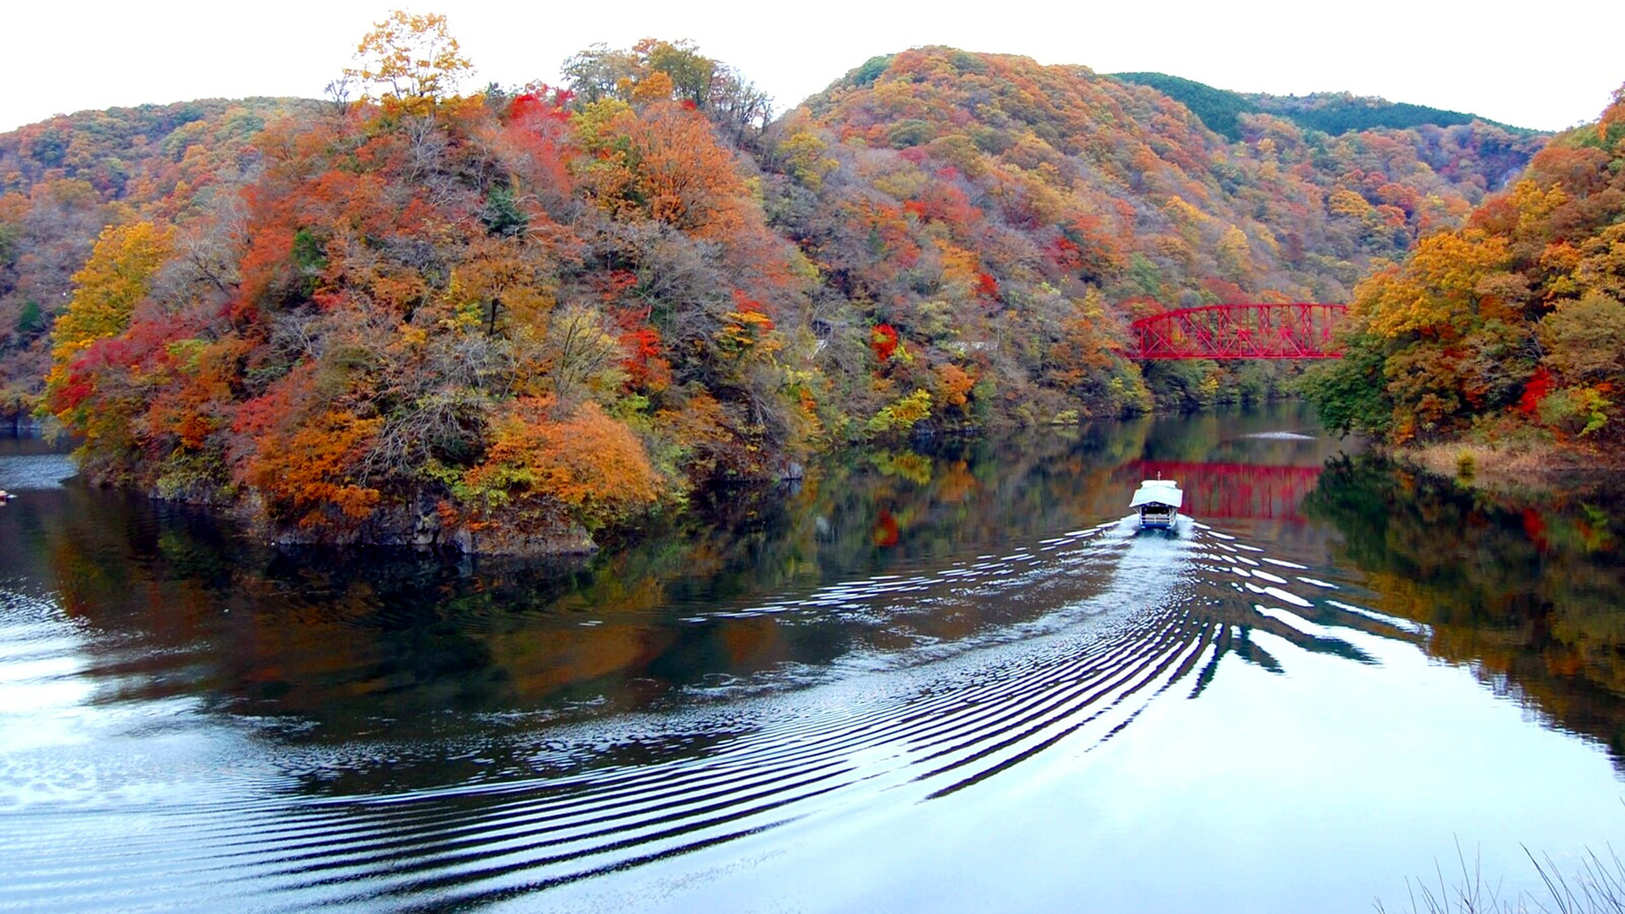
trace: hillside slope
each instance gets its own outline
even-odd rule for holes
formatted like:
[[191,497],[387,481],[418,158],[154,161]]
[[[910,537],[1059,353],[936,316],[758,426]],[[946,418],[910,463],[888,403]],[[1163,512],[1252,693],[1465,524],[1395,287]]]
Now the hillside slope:
[[[748,153],[778,196],[768,201],[769,217],[816,261],[840,255],[820,283],[830,301],[859,304],[863,320],[820,321],[821,333],[840,323],[860,339],[845,354],[862,353],[869,326],[885,324],[920,346],[986,347],[986,339],[908,338],[933,321],[906,312],[925,301],[947,323],[987,336],[987,315],[952,315],[969,305],[962,289],[854,288],[854,276],[881,268],[897,286],[904,271],[842,253],[836,224],[854,218],[852,192],[902,219],[929,272],[945,250],[967,270],[971,261],[922,236],[941,232],[957,217],[925,197],[959,193],[986,224],[943,241],[989,260],[970,283],[1013,281],[1007,296],[1040,295],[1045,321],[1013,321],[999,333],[1029,338],[1026,348],[1109,347],[1139,299],[1180,305],[1248,296],[1342,301],[1372,257],[1395,256],[1433,227],[1452,225],[1509,171],[1520,168],[1541,138],[1516,137],[1482,125],[1355,132],[1335,138],[1264,113],[1245,114],[1246,140],[1225,144],[1179,103],[1078,67],[1039,67],[1030,60],[929,47],[868,62],[786,118]],[[137,216],[174,221],[232,201],[217,189],[235,187],[258,162],[252,139],[269,119],[315,117],[321,102],[251,98],[238,102],[212,100],[63,116],[0,137],[0,411],[13,412],[34,401],[46,364],[46,335],[101,227]],[[1097,365],[1089,373],[1102,384],[1118,379],[1115,396],[1073,385],[1071,406],[1049,396],[1037,412],[1110,412],[1142,399],[1135,369]],[[1160,366],[1159,386],[1188,406],[1232,379]],[[1026,402],[1047,369],[1003,360],[993,368],[1009,403]],[[1097,311],[1109,318],[1088,334],[1067,336],[1061,325]],[[1030,246],[1049,252],[1049,271],[1033,270],[1034,257],[1012,253]],[[825,160],[836,163],[828,188],[808,188]],[[975,416],[1004,416],[1006,408],[984,396]],[[1086,289],[1097,289],[1100,299],[1079,311]],[[747,135],[730,123],[726,138],[737,143]],[[867,408],[876,405],[861,391],[847,391]],[[934,372],[951,362],[932,350]]]
[[1623,88],[1597,122],[1561,134],[1539,153],[1511,187],[1481,203],[1461,227],[1426,237],[1403,263],[1382,268],[1359,285],[1354,296],[1347,359],[1316,371],[1310,392],[1331,427],[1370,433],[1396,443],[1472,437],[1487,443],[1547,442],[1597,448],[1615,462],[1625,431],[1617,411],[1625,384],[1625,92]]
[[1254,116],[1268,115],[1290,121],[1303,130],[1338,136],[1353,132],[1375,132],[1412,146],[1421,160],[1453,183],[1474,185],[1480,190],[1497,191],[1516,176],[1550,135],[1541,132],[1502,124],[1472,114],[1343,93],[1314,93],[1303,96],[1280,96],[1218,89],[1195,81],[1158,73],[1117,73],[1113,78],[1154,88],[1187,106],[1207,127],[1237,143],[1261,130]]
[[[1379,131],[1331,136],[1253,114],[1245,142],[1230,144],[1167,95],[1072,67],[1044,67],[1024,58],[925,47],[869,62],[770,126],[759,91],[691,46],[647,40],[625,51],[594,47],[568,61],[573,90],[447,91],[465,60],[412,80],[369,76],[374,95],[352,104],[278,103],[259,132],[233,130],[247,109],[228,104],[180,125],[156,116],[144,143],[102,141],[78,158],[37,129],[10,147],[28,160],[0,198],[0,292],[23,302],[10,343],[50,370],[12,376],[19,405],[41,404],[85,441],[80,458],[90,477],[233,510],[280,539],[445,544],[486,552],[586,548],[595,532],[681,507],[700,486],[777,476],[807,452],[943,429],[1075,421],[1150,408],[1210,401],[1227,387],[1268,391],[1275,369],[1228,370],[1203,362],[1142,368],[1122,356],[1128,320],[1151,309],[1229,300],[1341,300],[1374,262],[1402,254],[1427,232],[1452,226],[1483,196],[1481,176],[1436,171],[1406,138]],[[399,16],[413,29],[443,28],[443,18]],[[107,158],[124,145],[149,152],[145,159]]]
[[[868,61],[784,119],[771,135],[776,144],[765,164],[791,178],[768,203],[775,225],[797,241],[823,273],[825,298],[846,306],[849,322],[886,325],[932,369],[960,371],[995,382],[997,396],[973,398],[973,408],[1042,420],[1069,410],[1109,414],[1139,397],[1139,371],[1112,361],[1127,318],[1164,307],[1249,299],[1343,301],[1374,259],[1399,256],[1425,232],[1454,225],[1484,194],[1489,180],[1455,156],[1448,171],[1433,168],[1423,151],[1498,139],[1469,134],[1446,138],[1417,131],[1366,131],[1333,137],[1267,114],[1248,115],[1245,141],[1229,144],[1169,96],[1075,67],[1041,66],[1026,58],[924,47]],[[1188,405],[1230,380],[1218,368],[1155,365],[1155,385]],[[913,372],[893,392],[924,386]]]
[[53,118],[0,135],[0,416],[17,412],[36,396],[48,364],[49,330],[72,290],[72,276],[87,259],[95,238],[104,226],[138,217],[173,221],[218,206],[232,206],[238,186],[258,160],[251,144],[269,122],[287,115],[308,116],[321,108],[318,102],[295,99],[254,98],[237,100],[216,99],[85,112]]

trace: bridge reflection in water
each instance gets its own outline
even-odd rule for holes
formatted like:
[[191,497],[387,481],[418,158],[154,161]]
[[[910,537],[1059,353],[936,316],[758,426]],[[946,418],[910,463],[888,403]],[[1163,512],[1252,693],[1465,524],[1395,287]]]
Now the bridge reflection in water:
[[1323,466],[1270,465],[1224,462],[1207,462],[1141,459],[1125,464],[1124,476],[1133,479],[1165,478],[1178,481],[1185,493],[1184,513],[1202,520],[1266,519],[1301,523],[1304,519],[1300,510],[1304,497],[1313,491],[1322,472]]

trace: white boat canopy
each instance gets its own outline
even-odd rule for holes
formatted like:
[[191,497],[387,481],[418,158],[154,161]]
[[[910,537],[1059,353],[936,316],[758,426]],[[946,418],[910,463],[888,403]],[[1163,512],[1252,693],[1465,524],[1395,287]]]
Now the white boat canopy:
[[1137,508],[1147,504],[1163,504],[1177,509],[1181,506],[1183,493],[1175,480],[1144,480],[1135,494],[1130,507]]

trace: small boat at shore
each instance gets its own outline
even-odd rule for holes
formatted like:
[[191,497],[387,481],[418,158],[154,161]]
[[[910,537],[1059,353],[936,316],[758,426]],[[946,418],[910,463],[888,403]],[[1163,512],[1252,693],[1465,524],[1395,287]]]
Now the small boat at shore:
[[1139,511],[1139,529],[1173,529],[1183,498],[1183,494],[1176,481],[1159,479],[1142,481],[1131,502],[1131,507]]

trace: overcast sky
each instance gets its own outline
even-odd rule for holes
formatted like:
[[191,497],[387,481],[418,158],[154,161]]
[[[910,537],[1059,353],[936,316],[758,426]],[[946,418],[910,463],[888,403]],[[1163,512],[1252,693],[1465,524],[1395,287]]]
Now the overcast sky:
[[[1299,0],[1245,3],[1131,0],[1042,3],[1023,0],[890,4],[876,0],[822,0],[818,2],[605,2],[497,3],[444,1],[404,8],[448,14],[451,30],[477,68],[477,84],[517,85],[537,78],[556,84],[560,61],[595,41],[623,48],[643,36],[693,39],[704,53],[738,67],[784,110],[874,55],[926,44],[1027,55],[1043,63],[1083,64],[1103,73],[1134,70],[1163,71],[1228,89],[1286,94],[1341,90],[1462,111],[1521,126],[1558,129],[1595,119],[1625,78],[1625,1],[1436,3],[1429,0],[1372,0],[1357,5]],[[394,3],[351,0],[182,3],[8,0],[0,17],[7,38],[0,47],[0,132],[62,112],[219,96],[284,95],[319,97],[326,83],[350,63],[355,43]]]

